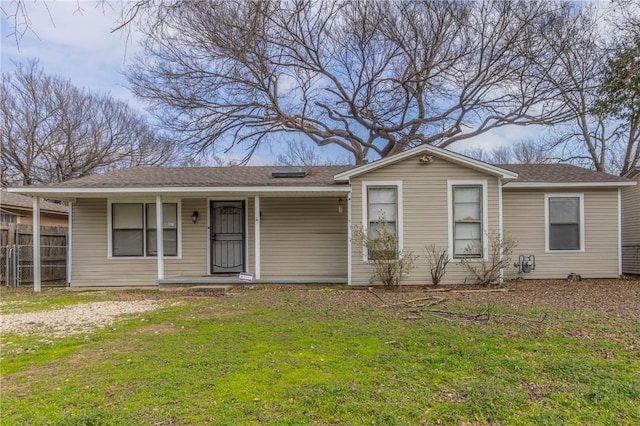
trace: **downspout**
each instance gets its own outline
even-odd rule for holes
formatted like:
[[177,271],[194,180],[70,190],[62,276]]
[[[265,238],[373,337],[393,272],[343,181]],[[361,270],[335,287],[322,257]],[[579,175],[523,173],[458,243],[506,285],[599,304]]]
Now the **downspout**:
[[622,211],[622,205],[621,188],[618,188],[618,212],[617,216],[618,222],[618,268],[619,276],[623,275],[622,274],[622,214],[621,209]]

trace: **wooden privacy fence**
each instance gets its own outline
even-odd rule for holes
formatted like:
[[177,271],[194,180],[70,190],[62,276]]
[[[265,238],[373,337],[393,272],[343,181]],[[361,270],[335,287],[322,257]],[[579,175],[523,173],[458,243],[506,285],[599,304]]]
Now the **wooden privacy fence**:
[[[9,223],[0,223],[0,284],[7,286],[33,285],[33,229],[32,225]],[[65,284],[67,271],[67,227],[41,226],[41,247],[40,255],[41,267],[41,279],[44,284]]]

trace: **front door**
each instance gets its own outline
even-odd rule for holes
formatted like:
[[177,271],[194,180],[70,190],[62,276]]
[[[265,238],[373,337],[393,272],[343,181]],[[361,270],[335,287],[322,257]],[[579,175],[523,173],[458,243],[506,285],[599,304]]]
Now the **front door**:
[[211,201],[210,205],[211,219],[210,217],[211,228],[210,232],[211,256],[211,271],[213,274],[222,273],[237,273],[245,271],[245,251],[244,247],[245,235],[245,228],[244,201]]

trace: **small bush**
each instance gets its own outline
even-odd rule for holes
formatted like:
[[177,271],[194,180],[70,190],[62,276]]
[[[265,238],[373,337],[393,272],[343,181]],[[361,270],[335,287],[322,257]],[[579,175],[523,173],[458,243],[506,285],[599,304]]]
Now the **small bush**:
[[[508,237],[501,237],[499,233],[495,232],[490,232],[487,236],[489,243],[489,249],[487,255],[480,258],[468,257],[461,260],[462,267],[467,270],[476,282],[487,287],[497,286],[502,283],[502,270],[511,265],[511,257],[516,244],[514,240]],[[471,246],[467,249],[471,253],[478,253],[477,247]]]
[[451,260],[448,254],[448,247],[439,247],[434,244],[425,246],[425,248],[427,261],[429,265],[432,282],[434,286],[437,286],[441,281],[446,272],[446,266]]
[[398,287],[401,281],[408,276],[409,272],[413,269],[416,256],[410,251],[399,249],[396,236],[388,229],[385,221],[380,221],[375,223],[374,228],[367,231],[361,228],[355,228],[352,233],[352,240],[367,250],[369,262],[373,266],[372,281],[379,280],[385,287],[389,289]]

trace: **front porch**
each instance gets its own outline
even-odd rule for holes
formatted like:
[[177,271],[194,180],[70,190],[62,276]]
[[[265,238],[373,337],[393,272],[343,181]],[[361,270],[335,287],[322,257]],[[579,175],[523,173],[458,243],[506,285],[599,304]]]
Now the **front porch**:
[[348,282],[348,277],[274,277],[265,277],[255,278],[250,281],[241,281],[238,275],[228,275],[220,276],[209,275],[207,276],[180,276],[161,279],[157,280],[158,287],[181,287],[211,285],[227,285],[236,284],[253,285],[257,284],[290,285],[302,284],[335,285],[346,285]]

